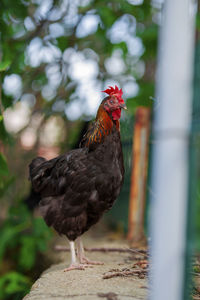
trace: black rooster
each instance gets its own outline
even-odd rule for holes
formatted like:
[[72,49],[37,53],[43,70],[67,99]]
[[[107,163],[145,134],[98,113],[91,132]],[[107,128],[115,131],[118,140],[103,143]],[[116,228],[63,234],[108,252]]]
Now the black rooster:
[[[99,220],[104,212],[110,209],[120,192],[123,183],[124,173],[123,157],[120,136],[120,129],[119,120],[121,116],[121,109],[126,107],[122,96],[122,92],[116,85],[114,89],[111,87],[105,91],[109,96],[103,99],[97,113],[96,120],[88,130],[81,141],[79,149],[72,150],[65,154],[57,157],[48,161],[41,157],[35,158],[30,165],[30,178],[34,191],[40,194],[41,200],[39,204],[41,212],[48,226],[52,226],[60,234],[66,235],[70,242],[71,258],[71,265],[65,271],[76,269],[84,269],[86,264],[100,264],[97,262],[92,262],[85,257],[83,247],[80,236]],[[78,246],[78,255],[79,263],[76,258],[74,242],[77,239]]]

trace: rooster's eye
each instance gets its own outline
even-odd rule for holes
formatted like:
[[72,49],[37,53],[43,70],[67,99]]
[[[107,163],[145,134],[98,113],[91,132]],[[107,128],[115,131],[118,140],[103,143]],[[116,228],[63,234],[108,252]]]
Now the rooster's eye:
[[113,100],[110,100],[110,103],[113,104]]

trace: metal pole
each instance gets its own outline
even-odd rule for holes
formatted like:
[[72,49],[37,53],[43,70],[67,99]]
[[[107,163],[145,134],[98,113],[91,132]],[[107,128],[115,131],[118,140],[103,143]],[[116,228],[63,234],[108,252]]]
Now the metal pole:
[[159,56],[157,78],[157,90],[156,94],[157,104],[153,133],[154,138],[153,151],[152,182],[152,193],[151,200],[152,208],[150,224],[151,247],[150,296],[150,300],[181,300],[183,295],[184,269],[185,262],[187,210],[188,180],[188,153],[189,135],[191,119],[192,97],[192,86],[194,38],[195,2],[192,0],[166,0],[164,10],[160,38]]

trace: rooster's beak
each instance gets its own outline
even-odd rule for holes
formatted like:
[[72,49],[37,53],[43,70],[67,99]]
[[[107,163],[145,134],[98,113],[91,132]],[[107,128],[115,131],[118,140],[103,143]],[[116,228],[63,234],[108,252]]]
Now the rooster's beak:
[[124,104],[120,104],[120,108],[122,108],[126,110],[127,110],[127,106],[125,104],[124,102]]

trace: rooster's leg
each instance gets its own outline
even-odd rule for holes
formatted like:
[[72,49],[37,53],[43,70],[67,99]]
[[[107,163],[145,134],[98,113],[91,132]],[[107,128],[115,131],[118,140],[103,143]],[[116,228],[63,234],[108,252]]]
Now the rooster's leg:
[[81,264],[87,265],[85,264],[92,265],[103,265],[103,263],[98,261],[92,261],[88,259],[85,255],[83,244],[80,237],[77,238],[78,250],[78,258]]
[[81,264],[77,262],[76,257],[75,249],[75,245],[74,241],[69,241],[70,246],[71,258],[71,263],[69,267],[65,269],[64,270],[64,271],[79,270],[84,270],[84,266]]

